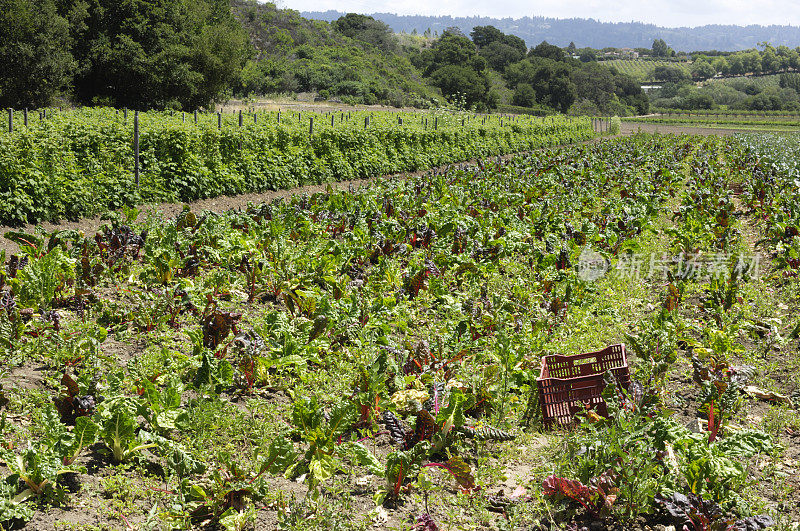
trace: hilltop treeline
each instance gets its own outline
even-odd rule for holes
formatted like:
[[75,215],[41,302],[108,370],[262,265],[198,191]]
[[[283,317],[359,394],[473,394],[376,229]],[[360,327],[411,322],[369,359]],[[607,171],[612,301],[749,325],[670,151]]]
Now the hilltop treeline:
[[392,31],[383,23],[362,15],[349,14],[331,23],[304,19],[296,11],[276,8],[272,3],[261,4],[254,0],[233,0],[232,5],[233,12],[252,39],[253,53],[244,66],[239,82],[234,88],[237,93],[248,94],[315,92],[324,98],[335,97],[347,103],[383,103],[391,105],[424,107],[430,105],[437,95],[411,63]]
[[[746,50],[762,42],[770,42],[776,45],[795,46],[800,40],[800,27],[787,25],[751,25],[743,26],[714,24],[695,27],[670,28],[639,22],[603,22],[593,19],[579,18],[559,19],[547,17],[496,18],[479,16],[465,17],[410,15],[400,15],[389,13],[371,13],[373,17],[386,23],[395,31],[440,34],[448,28],[456,27],[467,34],[475,26],[491,25],[532,43],[544,40],[563,47],[574,41],[581,47],[585,46],[600,49],[607,47],[648,47],[654,39],[662,39],[671,43],[677,50]],[[305,17],[322,20],[335,20],[344,14],[339,11],[324,11],[302,12]]]
[[209,107],[234,95],[244,96],[307,92],[349,103],[380,103],[398,106],[430,107],[446,104],[483,111],[499,108],[524,112],[547,113],[551,112],[625,114],[646,112],[648,101],[633,79],[597,63],[586,64],[572,58],[570,52],[544,42],[532,48],[522,39],[489,26],[474,26],[468,36],[456,28],[446,30],[438,38],[398,36],[384,23],[365,15],[346,14],[331,22],[307,20],[294,11],[251,0],[128,0],[121,3],[110,0],[0,0],[0,56],[4,61],[0,76],[0,104],[4,107],[43,107],[60,100],[85,105],[104,105],[142,109],[156,108],[187,109]]

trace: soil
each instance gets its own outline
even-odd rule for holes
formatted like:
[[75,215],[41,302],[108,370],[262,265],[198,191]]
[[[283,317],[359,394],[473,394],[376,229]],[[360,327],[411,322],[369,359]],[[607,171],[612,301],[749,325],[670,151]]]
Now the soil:
[[647,133],[701,135],[706,136],[712,135],[727,136],[743,132],[743,129],[725,129],[704,127],[672,125],[659,124],[622,122],[621,127],[621,134],[626,135],[636,134],[638,132]]

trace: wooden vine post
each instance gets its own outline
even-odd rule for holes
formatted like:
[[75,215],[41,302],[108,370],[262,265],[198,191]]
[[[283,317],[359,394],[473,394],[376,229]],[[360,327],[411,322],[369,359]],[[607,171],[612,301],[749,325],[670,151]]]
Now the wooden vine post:
[[135,184],[138,191],[140,182],[140,147],[139,140],[140,142],[139,133],[139,112],[135,110],[134,119],[134,143],[135,165],[134,171],[135,177]]

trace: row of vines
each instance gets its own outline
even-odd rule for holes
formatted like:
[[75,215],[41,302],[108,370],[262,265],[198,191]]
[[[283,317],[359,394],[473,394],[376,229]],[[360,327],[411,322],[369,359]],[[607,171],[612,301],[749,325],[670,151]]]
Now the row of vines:
[[13,225],[60,219],[76,219],[119,207],[152,202],[187,202],[203,198],[279,189],[431,168],[442,164],[580,141],[595,136],[589,119],[478,116],[445,114],[341,112],[337,113],[262,113],[239,118],[235,116],[150,113],[140,115],[141,187],[134,186],[134,165],[133,118],[112,109],[77,109],[34,120],[33,112],[28,127],[18,125],[13,132],[0,133],[0,224]]

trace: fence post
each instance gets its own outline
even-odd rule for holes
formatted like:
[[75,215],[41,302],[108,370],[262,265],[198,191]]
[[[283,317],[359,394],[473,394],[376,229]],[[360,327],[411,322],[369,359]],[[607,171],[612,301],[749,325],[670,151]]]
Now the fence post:
[[277,116],[277,123],[280,124],[281,120],[281,112],[279,108]]
[[139,189],[140,177],[140,160],[139,153],[140,149],[139,142],[139,115],[138,111],[135,111],[134,118],[134,141],[135,163],[135,183],[137,190]]
[[257,117],[258,117],[257,113],[254,113],[253,118],[254,116],[254,124],[257,124]]
[[438,128],[438,115],[434,120],[434,130],[437,130]]
[[13,108],[9,107],[8,110],[8,129],[9,133],[13,133]]
[[314,126],[314,120],[313,115],[311,118],[310,116],[309,135],[312,136],[313,136]]
[[195,108],[194,113],[194,123],[197,124],[198,122],[198,112]]
[[218,121],[218,129],[222,130],[221,129],[222,121],[222,113],[221,111],[217,113]]
[[182,123],[186,124],[185,123],[185,112],[182,112]]
[[239,127],[241,128],[243,125],[243,117],[242,112],[243,111],[239,110]]
[[334,124],[335,116],[332,112],[331,114],[331,127],[334,127]]
[[369,116],[365,116],[365,120],[364,124],[365,130],[368,127],[369,123]]

